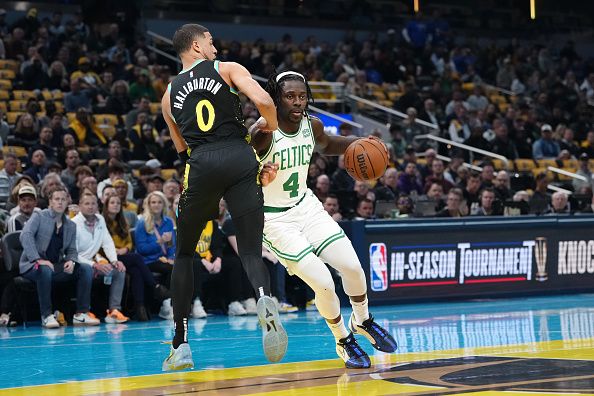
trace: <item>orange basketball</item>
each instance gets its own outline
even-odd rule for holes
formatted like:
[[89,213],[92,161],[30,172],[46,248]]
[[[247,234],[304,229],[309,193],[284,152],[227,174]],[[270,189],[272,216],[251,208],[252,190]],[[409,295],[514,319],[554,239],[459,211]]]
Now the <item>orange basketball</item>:
[[356,140],[348,146],[344,154],[344,159],[345,167],[350,176],[359,181],[364,181],[377,179],[383,175],[389,163],[388,153],[385,145],[379,141],[368,138]]

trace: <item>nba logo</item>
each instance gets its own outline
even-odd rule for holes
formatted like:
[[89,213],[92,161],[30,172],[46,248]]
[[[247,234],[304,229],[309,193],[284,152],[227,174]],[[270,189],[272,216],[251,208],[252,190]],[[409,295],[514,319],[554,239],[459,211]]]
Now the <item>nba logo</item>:
[[372,291],[384,291],[388,289],[387,270],[387,254],[386,245],[383,243],[371,243],[369,250],[371,287]]

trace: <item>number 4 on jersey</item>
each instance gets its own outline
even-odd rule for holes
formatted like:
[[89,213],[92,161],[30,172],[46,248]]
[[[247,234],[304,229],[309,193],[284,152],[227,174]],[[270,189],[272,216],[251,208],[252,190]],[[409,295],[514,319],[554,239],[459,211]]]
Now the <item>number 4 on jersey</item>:
[[297,197],[298,193],[299,186],[298,177],[298,172],[293,172],[287,180],[283,185],[283,190],[289,192],[289,197],[292,198]]

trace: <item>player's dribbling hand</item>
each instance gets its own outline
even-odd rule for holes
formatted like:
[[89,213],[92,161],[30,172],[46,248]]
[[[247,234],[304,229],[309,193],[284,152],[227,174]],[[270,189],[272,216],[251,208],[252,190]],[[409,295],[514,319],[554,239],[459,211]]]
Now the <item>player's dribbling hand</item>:
[[278,164],[269,161],[263,165],[262,169],[260,173],[260,181],[263,187],[264,187],[271,183],[275,180],[277,174],[278,168]]

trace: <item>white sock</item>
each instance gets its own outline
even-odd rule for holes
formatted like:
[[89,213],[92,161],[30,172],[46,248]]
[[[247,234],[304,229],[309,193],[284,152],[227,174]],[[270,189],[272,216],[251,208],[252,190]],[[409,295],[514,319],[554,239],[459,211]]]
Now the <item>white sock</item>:
[[368,303],[368,301],[367,296],[364,301],[360,302],[355,302],[352,300],[350,300],[354,315],[356,324],[361,324],[366,320],[369,318]]
[[348,336],[349,334],[344,323],[342,316],[341,315],[339,323],[332,324],[326,321],[327,324],[334,336],[337,341],[344,338]]

